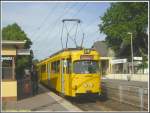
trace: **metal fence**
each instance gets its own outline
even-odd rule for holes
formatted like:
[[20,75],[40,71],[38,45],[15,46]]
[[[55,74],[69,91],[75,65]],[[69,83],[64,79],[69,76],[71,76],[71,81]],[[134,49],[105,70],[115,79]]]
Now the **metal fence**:
[[33,95],[32,92],[32,81],[29,79],[20,79],[22,80],[17,80],[17,98],[18,100],[30,97]]
[[119,86],[119,92],[120,102],[127,103],[141,108],[140,109],[142,112],[144,109],[148,109],[148,103],[147,99],[148,101],[148,96],[147,92],[148,94],[148,89],[139,87],[131,86]]
[[125,85],[120,85],[116,87],[106,86],[107,88],[107,94],[108,98],[114,99],[122,103],[123,103],[127,104],[132,105],[139,108],[140,111],[148,110],[148,90],[149,89],[140,87]]

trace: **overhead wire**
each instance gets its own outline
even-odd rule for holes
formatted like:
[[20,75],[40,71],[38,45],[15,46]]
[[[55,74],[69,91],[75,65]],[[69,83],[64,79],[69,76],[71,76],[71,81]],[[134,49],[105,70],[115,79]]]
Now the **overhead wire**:
[[[84,5],[80,7],[77,11],[72,17],[72,18],[81,12],[81,11],[87,4],[87,2],[83,4]],[[77,2],[74,6],[70,7],[70,9],[77,5]],[[58,20],[62,17],[65,15],[63,15],[61,16],[60,17]],[[71,32],[73,30],[68,31]],[[74,28],[73,26],[72,28]],[[55,29],[54,27],[53,29]]]
[[[50,36],[55,29],[60,19],[70,11],[70,9],[76,5],[76,3],[74,4],[70,7],[69,7],[67,10],[65,6],[64,10],[65,10],[63,14],[58,17],[55,21],[54,23],[53,21],[54,27],[51,27],[51,29],[50,34],[51,32]],[[47,40],[48,37],[51,37],[47,35],[49,35],[49,33],[45,36],[45,40]],[[40,39],[36,41],[42,40]],[[49,32],[49,31],[48,30],[48,32]]]
[[[52,24],[47,23],[48,27],[47,25],[46,29],[43,29],[43,32],[47,30],[50,26],[54,25],[55,27],[56,19],[53,23],[52,21]],[[69,4],[65,4],[64,7],[63,11],[64,10],[65,11],[68,5]],[[42,40],[39,38],[36,40],[33,41],[37,41],[35,42]],[[41,34],[40,33],[38,37],[40,37]],[[58,3],[57,6],[58,8]],[[45,32],[44,34],[46,34]],[[56,11],[56,8],[55,9]],[[54,14],[54,13],[53,12],[53,14]],[[42,35],[43,35],[43,34],[42,33]]]
[[[76,2],[75,4],[74,4],[70,7],[68,9],[64,8],[66,9],[63,14],[58,17],[55,22],[55,24],[51,32],[54,32],[53,31],[56,27],[57,24],[61,18],[69,12],[71,8],[75,7],[77,4]],[[45,44],[42,46],[45,47]],[[49,34],[51,35],[53,33]],[[46,39],[48,38],[47,36]],[[43,49],[43,48],[42,47],[42,49]]]
[[67,30],[68,37],[70,37],[70,38],[75,44],[76,46],[76,43],[75,43],[73,38],[70,36],[69,31],[65,23],[66,32]]
[[[54,13],[58,6],[58,4],[55,4],[53,8],[52,6],[52,8],[48,13],[39,26],[36,31],[32,33],[31,37],[33,37],[38,34],[36,33],[40,33],[39,32],[42,28],[46,22],[48,18],[50,18]],[[33,43],[36,39],[36,36],[34,40],[33,38]]]
[[[83,8],[88,4],[86,2],[84,5],[80,7],[80,9],[76,12],[77,13],[72,16],[73,17],[80,13]],[[68,31],[71,32],[73,30],[71,29]],[[74,28],[74,27],[75,26],[71,27]],[[69,38],[69,33],[68,36]]]
[[[68,42],[68,37],[70,37],[73,42],[74,42],[77,48],[77,43],[75,39],[76,37],[77,30],[78,26],[78,22],[77,24],[76,33],[75,34],[75,38],[73,40],[69,34],[70,34],[70,33],[74,28],[76,24],[76,23],[70,28],[72,29],[68,30],[66,24],[65,25],[67,32],[67,40]],[[80,7],[77,11],[71,18],[73,18],[78,15],[81,11],[87,4],[87,2],[83,4],[84,5]],[[61,40],[62,40],[62,36],[61,35]],[[79,25],[80,25],[80,24],[79,23]],[[63,44],[62,43],[62,45],[63,45]],[[61,41],[61,42],[62,42],[62,41]]]
[[[82,27],[80,23],[79,25],[80,25],[81,32],[82,30],[83,34],[84,35],[85,35],[84,32],[85,32]],[[82,7],[82,8],[80,8],[77,12],[79,13],[83,8],[83,6],[85,7],[87,5],[84,4]],[[72,27],[73,28],[67,31],[71,32],[72,31],[75,25]],[[93,23],[87,27],[85,29],[89,28],[92,24],[93,25]],[[74,16],[78,15],[77,14],[77,13],[73,15]],[[58,20],[62,17],[64,16],[60,16],[59,19],[56,20]],[[55,26],[54,26],[53,30],[54,30]],[[67,33],[68,37],[70,36],[68,35]],[[80,42],[83,43],[83,42],[84,41]],[[57,23],[57,22],[56,21],[56,23]],[[56,24],[55,23],[55,25],[56,25]],[[83,37],[84,37],[85,36],[83,36]],[[47,38],[46,37],[46,39],[47,39]],[[45,45],[44,44],[44,46],[45,46]]]
[[[66,8],[65,6],[64,11],[64,13],[61,13],[63,14],[59,16],[56,20],[54,24],[54,27],[51,27],[52,29],[50,33],[51,33],[51,34],[48,35],[47,33],[47,36],[43,38],[43,40],[47,40],[49,41],[45,42],[48,43],[50,41],[48,40],[51,40],[54,38],[47,39],[52,35],[53,30],[54,31],[60,19],[69,12],[71,8],[75,7],[77,3],[76,3],[72,5],[71,6]],[[45,45],[47,44],[45,44],[41,46],[41,50],[42,49],[48,46]],[[54,43],[51,43],[52,46]],[[38,46],[40,44],[39,42]],[[41,40],[40,38],[39,40]],[[48,47],[47,49],[49,49]]]
[[[65,14],[65,12],[68,7],[67,8],[68,4],[67,3],[63,6],[65,7],[61,10],[63,10],[63,14]],[[50,25],[51,27],[53,23],[54,26],[56,26],[56,23],[58,19],[59,17],[60,19],[60,15],[57,19],[57,20],[54,21],[56,22],[54,22],[51,24],[48,25],[49,28]],[[37,39],[33,41],[37,42],[36,43],[40,41],[42,39],[40,38]],[[39,44],[38,44],[35,46],[39,46]],[[53,27],[50,28],[52,29]],[[43,31],[45,31],[44,29]],[[42,34],[43,36],[43,33]],[[44,34],[45,34],[45,33],[44,32]],[[40,37],[40,36],[39,35],[39,37]],[[48,29],[48,28],[47,28],[47,29]]]

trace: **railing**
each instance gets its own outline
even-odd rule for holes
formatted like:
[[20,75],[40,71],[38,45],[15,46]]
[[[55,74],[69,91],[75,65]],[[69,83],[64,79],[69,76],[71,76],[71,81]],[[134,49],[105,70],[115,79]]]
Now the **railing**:
[[107,98],[109,98],[120,102],[121,103],[128,104],[136,107],[139,108],[140,111],[143,111],[148,110],[148,88],[138,87],[137,86],[125,85],[122,84],[118,85],[108,84],[110,83],[106,84],[105,85],[105,90],[107,90]]
[[123,86],[121,85],[117,88],[119,88],[119,100],[120,102],[129,104],[134,105],[137,107],[140,107],[140,110],[143,111],[144,109],[148,109],[148,103],[147,99],[148,101],[147,95],[148,97],[147,92],[148,94],[148,89],[146,88],[137,87],[133,86]]

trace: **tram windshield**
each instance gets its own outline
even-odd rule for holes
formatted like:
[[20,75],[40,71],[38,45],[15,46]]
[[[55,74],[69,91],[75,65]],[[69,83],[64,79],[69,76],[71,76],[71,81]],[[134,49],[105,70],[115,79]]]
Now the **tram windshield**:
[[75,61],[74,64],[74,73],[81,74],[87,74],[98,73],[99,71],[99,65],[98,61],[91,60],[87,60],[81,61],[82,60],[78,61]]

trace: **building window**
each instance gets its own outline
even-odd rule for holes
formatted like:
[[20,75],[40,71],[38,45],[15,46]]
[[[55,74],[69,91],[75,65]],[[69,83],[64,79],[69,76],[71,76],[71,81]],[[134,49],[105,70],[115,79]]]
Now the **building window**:
[[13,70],[14,70],[13,65],[13,58],[11,57],[2,57],[1,62],[2,60],[2,79],[12,80],[14,75]]

